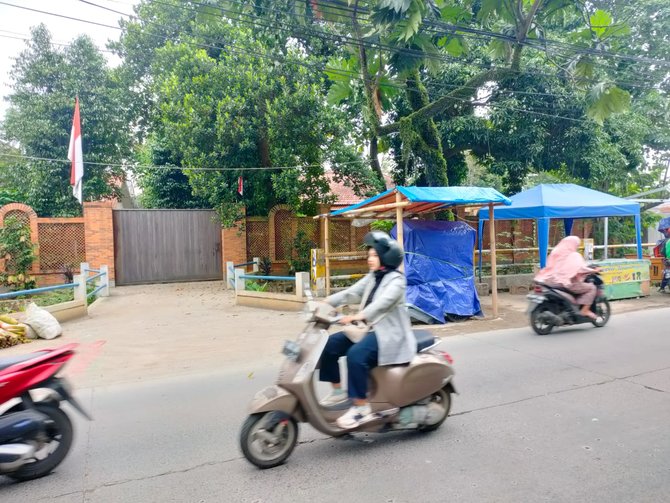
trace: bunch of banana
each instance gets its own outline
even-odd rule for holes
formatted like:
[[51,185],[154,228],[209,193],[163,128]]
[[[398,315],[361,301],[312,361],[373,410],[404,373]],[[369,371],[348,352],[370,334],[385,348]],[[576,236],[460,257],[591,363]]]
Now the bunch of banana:
[[12,333],[2,329],[0,329],[0,349],[9,347],[24,343],[31,342],[25,336]]
[[26,325],[20,323],[15,319],[7,315],[0,315],[0,330],[18,336],[23,339],[25,339],[26,333]]

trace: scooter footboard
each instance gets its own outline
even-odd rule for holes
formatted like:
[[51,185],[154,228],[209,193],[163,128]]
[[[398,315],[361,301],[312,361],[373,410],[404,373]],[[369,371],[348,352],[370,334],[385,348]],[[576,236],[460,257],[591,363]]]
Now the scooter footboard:
[[304,415],[297,399],[296,396],[279,386],[273,385],[266,388],[256,393],[249,406],[249,414],[255,414],[264,412],[281,411],[287,413],[299,421],[304,421]]

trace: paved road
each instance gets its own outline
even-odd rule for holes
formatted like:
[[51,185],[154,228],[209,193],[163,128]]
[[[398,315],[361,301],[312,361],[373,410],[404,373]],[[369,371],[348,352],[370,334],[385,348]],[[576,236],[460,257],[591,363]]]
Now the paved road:
[[550,336],[536,337],[527,328],[447,338],[442,346],[456,358],[456,384],[462,394],[455,399],[452,417],[434,434],[398,433],[370,436],[371,443],[329,439],[307,427],[301,430],[301,441],[286,465],[267,471],[256,470],[241,457],[236,443],[246,403],[255,391],[273,380],[274,375],[263,369],[254,374],[230,371],[81,390],[79,394],[97,419],[92,423],[77,422],[76,446],[59,470],[47,478],[19,485],[0,478],[0,501],[5,502],[300,502],[304,501],[419,502],[461,501],[466,502],[670,502],[670,339],[667,328],[670,309],[616,315],[607,328],[560,330]]

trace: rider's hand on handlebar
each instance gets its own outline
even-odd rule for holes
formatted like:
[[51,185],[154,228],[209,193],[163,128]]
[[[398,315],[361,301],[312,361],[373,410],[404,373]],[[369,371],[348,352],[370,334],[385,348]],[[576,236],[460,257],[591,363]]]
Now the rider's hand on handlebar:
[[361,317],[360,317],[358,313],[357,315],[352,315],[344,316],[338,320],[338,324],[345,325],[363,321]]

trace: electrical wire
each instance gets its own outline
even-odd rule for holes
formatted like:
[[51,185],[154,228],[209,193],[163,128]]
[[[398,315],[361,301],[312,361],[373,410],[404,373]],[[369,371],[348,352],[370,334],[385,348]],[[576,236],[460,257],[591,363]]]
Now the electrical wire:
[[[287,166],[255,167],[191,167],[164,165],[146,165],[130,163],[108,163],[104,162],[82,161],[86,165],[95,165],[109,167],[119,167],[127,169],[144,169],[194,171],[204,172],[253,171],[286,170],[303,169],[323,167],[323,164],[314,164]],[[67,163],[71,163],[70,159],[62,159],[4,153],[0,152],[1,157],[40,161]],[[364,164],[368,161],[362,160],[338,162],[328,161],[330,164],[337,165]]]

